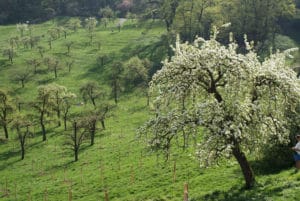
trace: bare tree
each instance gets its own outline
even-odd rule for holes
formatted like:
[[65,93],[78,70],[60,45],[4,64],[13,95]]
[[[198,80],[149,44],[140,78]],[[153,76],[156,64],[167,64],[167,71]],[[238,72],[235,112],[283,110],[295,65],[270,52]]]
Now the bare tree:
[[74,154],[74,158],[75,162],[78,161],[78,157],[80,148],[84,141],[86,137],[87,132],[85,120],[78,118],[73,120],[73,126],[72,133],[68,135],[68,138],[65,144],[65,145],[69,146],[72,151],[73,149]]

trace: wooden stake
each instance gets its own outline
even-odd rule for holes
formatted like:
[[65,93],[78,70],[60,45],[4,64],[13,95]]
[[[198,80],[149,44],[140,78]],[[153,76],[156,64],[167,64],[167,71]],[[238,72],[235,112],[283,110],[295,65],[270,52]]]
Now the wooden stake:
[[131,183],[132,185],[135,181],[135,176],[133,166],[131,166]]
[[64,169],[64,182],[66,182],[66,166]]
[[28,201],[32,201],[31,194],[31,189],[28,194]]
[[15,196],[15,200],[17,200],[17,184],[18,183],[14,182],[14,188],[15,186],[14,192]]
[[44,201],[47,201],[48,199],[48,194],[47,187],[44,192]]
[[188,185],[186,182],[184,185],[184,200],[183,198],[184,201],[188,201]]
[[109,201],[108,191],[106,189],[104,193],[105,195],[105,201]]
[[81,166],[81,184],[83,184],[83,168]]
[[69,199],[67,200],[72,201],[72,189],[73,188],[69,187],[69,193],[68,193],[69,195]]
[[173,181],[175,184],[176,180],[176,161],[174,161],[173,172]]

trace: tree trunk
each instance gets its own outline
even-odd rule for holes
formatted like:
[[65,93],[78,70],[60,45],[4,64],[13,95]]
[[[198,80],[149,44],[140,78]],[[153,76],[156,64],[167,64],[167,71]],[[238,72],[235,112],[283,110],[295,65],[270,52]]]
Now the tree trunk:
[[75,162],[78,161],[78,149],[77,146],[74,150]]
[[21,144],[21,160],[23,160],[25,156],[25,141],[22,141]]
[[91,98],[92,103],[95,108],[96,108],[95,98]]
[[66,132],[67,128],[67,117],[64,117],[64,129]]
[[8,139],[8,131],[6,123],[4,123],[3,128],[5,134],[5,138]]
[[55,78],[57,78],[57,68],[55,66],[54,70]]
[[43,137],[43,141],[46,141],[46,131],[45,127],[43,123],[41,123],[42,131]]
[[253,187],[255,183],[255,178],[254,174],[246,157],[244,153],[241,151],[239,146],[237,144],[233,149],[233,154],[236,159],[238,162],[242,170],[243,174],[246,184],[246,189],[249,189]]
[[104,120],[101,120],[101,124],[103,129],[105,130],[105,124]]
[[91,129],[91,143],[90,144],[91,146],[94,145],[94,141],[96,130],[96,122],[97,124],[96,120],[95,123],[94,121]]

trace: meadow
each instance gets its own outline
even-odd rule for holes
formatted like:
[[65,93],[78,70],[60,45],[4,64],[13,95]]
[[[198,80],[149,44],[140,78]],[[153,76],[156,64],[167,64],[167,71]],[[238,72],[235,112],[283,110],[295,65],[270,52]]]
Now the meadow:
[[[20,160],[20,147],[15,131],[9,130],[10,135],[9,140],[5,140],[1,130],[0,135],[0,200],[6,201],[19,200],[47,200],[51,201],[64,200],[92,201],[99,200],[157,201],[168,200],[183,200],[184,186],[188,183],[188,190],[189,200],[226,200],[230,201],[263,200],[298,200],[297,193],[300,189],[300,173],[295,173],[291,163],[290,168],[280,169],[272,168],[271,164],[267,167],[255,166],[257,185],[251,190],[243,190],[244,181],[239,167],[234,159],[225,159],[215,166],[208,168],[200,168],[195,155],[196,142],[191,141],[188,147],[184,149],[173,146],[170,157],[166,162],[164,155],[159,152],[153,152],[147,148],[147,143],[136,135],[136,131],[152,114],[147,102],[144,88],[137,88],[132,91],[121,94],[119,102],[112,110],[107,118],[105,130],[99,129],[96,134],[94,146],[90,146],[88,141],[83,144],[79,153],[79,160],[75,163],[72,150],[65,146],[66,134],[72,133],[71,127],[66,131],[52,122],[47,125],[47,141],[42,141],[41,131],[37,124],[32,129],[32,136],[26,140],[26,152],[24,160]],[[109,80],[108,76],[110,65],[114,60],[125,61],[135,55],[147,55],[151,45],[158,42],[165,31],[161,21],[148,21],[142,24],[129,20],[125,21],[119,32],[116,25],[118,21],[110,22],[106,28],[101,23],[95,28],[93,43],[89,44],[88,32],[82,27],[76,32],[68,30],[66,39],[62,36],[52,42],[52,49],[48,47],[47,36],[47,30],[67,23],[68,18],[58,18],[41,24],[32,25],[32,35],[41,36],[39,45],[45,49],[44,57],[51,56],[59,59],[61,66],[56,79],[52,71],[48,72],[45,64],[39,67],[39,73],[31,77],[22,89],[20,83],[13,80],[14,75],[21,71],[30,71],[30,66],[25,62],[30,58],[42,59],[37,47],[29,48],[20,47],[16,49],[16,55],[11,64],[5,56],[0,57],[0,88],[8,89],[14,99],[26,102],[34,99],[37,95],[37,86],[46,84],[56,83],[67,87],[69,91],[77,94],[76,104],[71,107],[75,113],[81,113],[91,108],[86,104],[78,104],[83,101],[78,91],[82,84],[88,81],[95,81],[109,92]],[[3,49],[9,45],[9,38],[20,34],[16,29],[16,25],[0,26],[0,45]],[[109,58],[105,65],[99,65],[98,58],[105,53]],[[255,164],[260,161],[260,154],[250,154],[252,163]],[[70,60],[75,60],[70,73],[65,63]],[[69,40],[74,42],[68,54],[66,44]],[[113,105],[113,99],[109,98],[108,102]],[[183,139],[178,139],[177,144],[181,144]],[[30,107],[24,106],[29,111]]]

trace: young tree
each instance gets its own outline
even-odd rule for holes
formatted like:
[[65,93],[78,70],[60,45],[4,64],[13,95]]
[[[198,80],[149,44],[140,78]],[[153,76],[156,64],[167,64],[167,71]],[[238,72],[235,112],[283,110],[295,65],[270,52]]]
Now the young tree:
[[114,63],[113,63],[109,76],[109,77],[111,81],[110,85],[111,87],[111,92],[113,96],[116,105],[118,102],[119,93],[121,92],[121,81],[122,79],[121,74],[123,70],[123,64],[120,62],[116,62]]
[[27,137],[28,137],[30,133],[29,129],[31,125],[32,126],[33,123],[29,120],[28,115],[27,117],[19,115],[15,117],[13,122],[12,123],[12,128],[16,130],[18,137],[19,143],[20,141],[21,151],[21,160],[23,160],[25,156],[25,142]]
[[38,46],[37,48],[39,53],[42,59],[44,57],[45,49],[45,47],[43,46]]
[[101,53],[98,57],[97,59],[97,63],[101,65],[99,66],[102,67],[107,63],[107,60],[109,60],[109,55],[105,53]]
[[100,98],[104,96],[104,91],[100,89],[100,88],[97,83],[93,81],[90,81],[86,83],[80,88],[80,92],[85,103],[87,103],[87,102],[89,99],[95,108],[96,108],[96,99]]
[[147,64],[137,57],[131,57],[124,65],[123,78],[127,89],[132,89],[134,86],[143,85],[143,87],[148,80],[148,71],[147,67],[149,67],[144,65]]
[[69,94],[65,94],[62,98],[61,103],[61,109],[63,117],[64,125],[64,129],[66,132],[67,128],[67,122],[69,117],[69,113],[71,108],[74,101],[74,98],[76,98],[76,95],[71,93],[67,93]]
[[32,49],[36,46],[37,46],[40,41],[40,36],[31,36],[29,39],[30,48]]
[[11,65],[13,63],[13,59],[16,54],[13,48],[6,48],[8,49],[4,49],[3,52],[3,56],[7,56],[9,61],[10,61]]
[[[109,21],[113,19],[115,16],[114,11],[108,6],[104,8],[100,8],[99,12],[97,13],[102,17],[100,18],[105,18],[109,20]],[[105,26],[106,28],[106,25]]]
[[24,36],[24,32],[30,30],[28,28],[28,24],[24,23],[19,23],[16,25],[17,31],[21,32],[20,33],[20,37],[23,37]]
[[70,73],[73,65],[74,65],[75,62],[72,58],[71,60],[67,60],[66,63],[67,68],[68,66],[68,72]]
[[62,111],[63,113],[63,115],[65,127],[66,129],[66,123],[68,115],[69,110],[71,106],[70,103],[70,99],[77,97],[76,96],[76,95],[68,91],[66,87],[60,85],[53,83],[55,84],[51,84],[47,85],[50,89],[51,87],[51,96],[54,101],[53,108],[54,111],[56,112],[58,121],[58,126],[61,126],[61,121],[60,123],[61,116]]
[[90,18],[86,18],[85,21],[85,27],[87,30],[89,34],[90,41],[90,45],[92,45],[94,34],[95,29],[97,24],[98,23],[96,18],[92,17],[88,17]]
[[0,88],[0,124],[3,128],[6,140],[9,136],[8,131],[8,124],[13,120],[8,117],[13,113],[13,106],[11,103],[10,98],[8,94],[5,90],[1,90]]
[[38,73],[37,72],[38,65],[39,67],[41,65],[41,61],[39,61],[39,60],[35,58],[30,58],[32,59],[29,59],[25,62],[29,65],[32,66],[34,74]]
[[50,57],[48,57],[44,59],[45,64],[47,65],[48,69],[49,70],[54,72],[54,77],[57,78],[58,76],[58,70],[61,69],[61,65],[60,67],[59,62],[57,59]]
[[73,41],[69,41],[65,43],[65,45],[67,48],[67,54],[69,55],[70,54],[70,50],[71,48],[74,44],[74,42]]
[[29,81],[32,76],[30,71],[27,69],[20,69],[22,70],[14,71],[13,71],[12,75],[12,79],[13,81],[21,83],[21,87],[23,88],[25,87],[25,83]]
[[81,23],[80,19],[76,18],[73,18],[68,21],[66,26],[68,26],[66,27],[74,31],[74,32],[78,32],[76,31],[81,27]]
[[86,123],[83,119],[79,118],[73,120],[73,133],[68,136],[68,139],[66,143],[65,144],[71,148],[73,150],[74,154],[74,158],[75,162],[78,161],[78,158],[80,147],[84,141],[86,137],[87,132],[86,127]]
[[[285,55],[289,52],[272,54],[269,58],[261,62],[246,40],[245,44],[249,52],[244,55],[237,52],[238,45],[232,42],[226,47],[216,41],[216,30],[210,40],[199,38],[192,44],[180,44],[177,40],[175,54],[171,61],[165,61],[163,68],[154,75],[151,82],[151,90],[155,98],[156,116],[140,128],[139,133],[151,136],[150,144],[154,148],[170,150],[172,140],[182,134],[181,130],[185,129],[194,134],[202,136],[198,148],[198,153],[201,164],[209,165],[218,158],[226,156],[233,156],[239,164],[243,174],[247,188],[251,188],[255,183],[255,176],[246,156],[247,151],[262,148],[267,143],[271,143],[275,141],[285,143],[289,141],[289,131],[287,130],[288,114],[295,112],[295,107],[299,105],[300,91],[300,84],[295,73],[285,62]],[[185,99],[185,107],[182,107],[182,99]],[[198,126],[204,128],[201,132],[197,130]]]
[[39,113],[39,123],[41,127],[43,139],[43,141],[46,141],[47,139],[46,134],[46,130],[45,126],[46,122],[46,115],[51,113],[54,104],[54,100],[52,90],[53,92],[52,88],[46,85],[42,86],[39,86],[38,89],[38,94],[35,102],[31,103],[31,104]]

